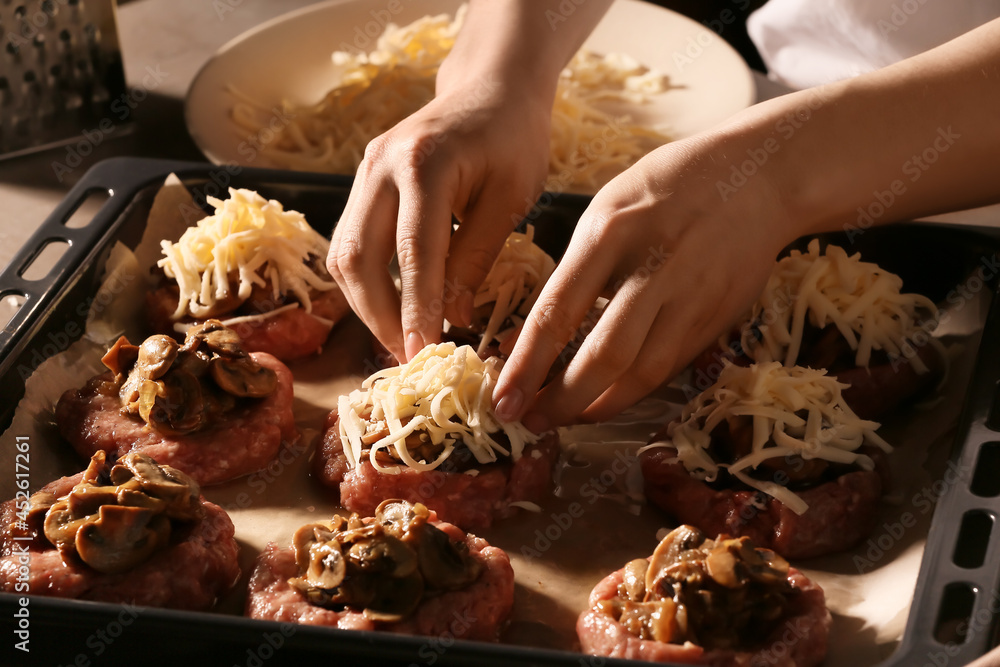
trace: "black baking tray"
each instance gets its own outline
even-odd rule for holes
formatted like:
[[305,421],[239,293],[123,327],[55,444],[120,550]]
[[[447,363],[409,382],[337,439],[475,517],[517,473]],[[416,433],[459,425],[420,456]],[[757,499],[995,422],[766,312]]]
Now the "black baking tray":
[[[935,510],[902,643],[881,665],[964,665],[996,645],[1000,604],[1000,531],[994,529],[1000,509],[1000,300],[996,300],[999,234],[990,229],[913,223],[849,233],[850,246],[903,276],[908,290],[924,293],[938,302],[952,298],[960,288],[984,290],[990,295],[990,308],[951,455],[954,470],[967,471],[944,485]],[[0,275],[0,299],[17,294],[24,302],[0,333],[0,433],[9,427],[15,406],[24,393],[24,379],[44,359],[63,350],[80,335],[87,310],[78,308],[97,288],[100,270],[115,240],[136,245],[155,192],[169,173],[176,173],[202,204],[206,195],[224,196],[227,186],[252,188],[304,214],[321,232],[329,233],[346,201],[352,180],[345,177],[119,157],[96,165],[81,180]],[[643,663],[589,657],[570,652],[483,643],[289,625],[218,614],[143,608],[135,612],[118,605],[28,596],[30,654],[17,651],[13,632],[1,639],[0,659],[4,665],[136,664],[136,655],[145,664],[277,665],[320,659],[343,665],[622,665]],[[538,244],[559,257],[589,198],[562,194],[534,213]],[[47,276],[29,281],[22,276],[44,247],[56,239],[69,247]],[[69,227],[65,223],[94,192],[110,196],[87,225]],[[16,631],[22,596],[0,593],[0,614]],[[7,470],[13,470],[13,452],[3,451]],[[32,479],[32,490],[50,481]],[[845,241],[843,233],[829,239]]]

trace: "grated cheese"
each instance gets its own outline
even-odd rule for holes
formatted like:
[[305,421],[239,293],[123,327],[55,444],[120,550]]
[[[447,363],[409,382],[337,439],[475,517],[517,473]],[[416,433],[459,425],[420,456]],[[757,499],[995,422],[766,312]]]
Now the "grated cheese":
[[892,358],[905,356],[919,374],[929,371],[908,341],[920,328],[918,323],[922,314],[936,320],[938,310],[931,300],[921,295],[901,293],[902,279],[872,263],[861,261],[859,253],[849,256],[843,248],[831,245],[821,254],[818,239],[812,239],[805,254],[795,250],[777,263],[762,295],[753,308],[749,323],[742,328],[741,343],[748,355],[759,363],[777,360],[788,366],[794,365],[801,350],[806,322],[819,330],[833,324],[854,351],[856,366],[868,367],[873,351],[883,350]]
[[[374,467],[382,473],[399,474],[400,466],[382,466],[376,456],[383,449],[396,461],[420,471],[435,470],[451,455],[457,443],[465,444],[479,463],[490,463],[505,455],[517,461],[527,445],[540,439],[519,422],[500,422],[492,409],[492,394],[501,366],[500,360],[494,357],[482,361],[470,346],[458,346],[449,342],[428,345],[406,364],[377,372],[365,380],[360,388],[338,399],[339,434],[348,463],[354,468],[367,456]],[[406,437],[416,432],[427,435],[434,445],[444,445],[436,459],[428,462],[415,459],[407,447]],[[388,429],[388,433],[366,447],[363,440],[370,423]],[[490,435],[502,431],[511,443],[509,452]]]
[[[448,15],[426,16],[404,27],[389,23],[371,53],[333,52],[336,85],[317,104],[299,107],[286,102],[282,105],[289,122],[280,128],[269,127],[274,112],[230,86],[230,91],[237,99],[230,114],[235,124],[258,135],[265,127],[276,136],[259,149],[275,166],[299,170],[353,174],[363,158],[366,145],[434,98],[437,70],[454,45],[464,17],[464,4],[453,19]],[[624,55],[579,52],[560,75],[552,118],[548,190],[586,189],[594,191],[655,147],[671,140],[666,135],[634,123],[626,116],[613,116],[596,108],[603,102],[641,104],[668,89],[667,77]]]
[[[187,229],[176,243],[160,241],[164,257],[157,262],[168,277],[176,280],[179,288],[179,303],[172,317],[177,320],[187,315],[199,318],[217,315],[221,303],[236,298],[245,302],[255,285],[264,287],[270,282],[272,297],[276,300],[283,294],[293,294],[308,313],[312,310],[309,289],[324,291],[336,288],[337,284],[318,275],[309,265],[310,260],[325,254],[329,242],[311,227],[300,212],[284,210],[278,201],[266,200],[254,191],[230,188],[228,200],[206,197],[216,212]],[[236,285],[229,284],[235,278]]]
[[[845,386],[824,371],[795,366],[786,367],[775,361],[745,367],[729,364],[724,368],[717,382],[686,405],[679,420],[668,427],[667,440],[643,448],[672,446],[679,452],[674,462],[681,462],[692,475],[706,481],[714,481],[720,469],[725,469],[745,484],[777,499],[798,514],[805,512],[808,506],[799,496],[776,482],[757,479],[747,473],[767,460],[793,455],[805,460],[821,459],[836,463],[855,464],[865,470],[874,470],[872,458],[856,452],[866,442],[889,452],[892,447],[876,434],[879,423],[860,419],[843,400],[841,392]],[[751,452],[729,464],[717,463],[710,452],[711,433],[718,424],[738,416],[752,417],[753,430]]]
[[494,304],[477,350],[480,355],[495,338],[499,340],[500,328],[512,315],[527,316],[545,284],[555,267],[555,262],[547,253],[534,243],[534,226],[529,224],[525,233],[514,232],[509,235],[489,272],[474,297],[473,306],[477,308],[490,303]]

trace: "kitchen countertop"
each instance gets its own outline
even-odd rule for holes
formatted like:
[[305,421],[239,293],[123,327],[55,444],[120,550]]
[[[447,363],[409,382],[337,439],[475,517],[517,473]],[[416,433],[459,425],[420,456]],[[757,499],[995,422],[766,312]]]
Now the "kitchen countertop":
[[[186,91],[202,65],[225,43],[264,21],[309,4],[313,0],[135,0],[118,8],[118,25],[128,86],[139,86],[150,72],[155,72],[155,87],[150,87],[147,96],[135,105],[133,123],[106,133],[88,156],[70,161],[67,147],[55,148],[22,157],[0,160],[0,205],[3,211],[3,223],[0,227],[0,266],[5,266],[86,170],[100,160],[116,156],[138,156],[200,161],[205,160],[186,131],[183,110]],[[1000,226],[1000,207],[989,207],[970,212],[940,216],[933,219]],[[787,91],[755,71],[759,100],[770,98]],[[88,201],[79,213],[82,217],[92,214],[101,203]],[[67,164],[77,164],[67,171]]]

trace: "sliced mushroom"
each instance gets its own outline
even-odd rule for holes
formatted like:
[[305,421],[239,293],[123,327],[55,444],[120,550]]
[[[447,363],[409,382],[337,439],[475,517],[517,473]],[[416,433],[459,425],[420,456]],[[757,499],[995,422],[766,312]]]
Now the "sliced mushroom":
[[250,357],[241,357],[230,359],[220,357],[212,360],[209,366],[211,376],[222,390],[234,396],[258,398],[270,395],[277,386],[277,375],[273,370],[260,365]]
[[647,571],[649,567],[649,560],[642,558],[633,560],[626,564],[623,570],[622,592],[624,597],[632,601],[643,601],[646,596],[645,580]]
[[241,345],[241,340],[238,334],[215,319],[209,319],[202,323],[194,326],[187,331],[183,348],[194,351],[202,342],[211,351],[228,356],[237,356],[245,354]]
[[656,641],[664,643],[670,643],[680,636],[680,631],[677,619],[677,612],[678,606],[670,597],[652,602],[644,603],[652,607],[648,612],[649,620],[648,624],[651,636]]
[[138,357],[139,347],[131,344],[125,336],[121,336],[105,354],[102,358],[102,363],[115,375],[115,379],[119,381],[124,377],[128,370],[133,367]]
[[44,523],[47,512],[58,500],[57,496],[49,492],[43,491],[38,491],[30,496],[28,512],[25,517],[25,523],[29,526],[29,530],[38,531],[44,530]]
[[166,335],[153,335],[146,339],[139,347],[136,369],[143,374],[146,378],[155,380],[161,377],[168,371],[178,355],[179,344],[172,338]]
[[645,587],[648,592],[654,593],[658,590],[657,583],[667,568],[681,560],[681,552],[701,545],[704,541],[704,534],[698,529],[688,525],[681,525],[664,537],[654,551],[650,559],[650,564],[646,574]]
[[387,534],[381,534],[354,542],[347,550],[345,555],[352,574],[369,574],[392,578],[403,578],[409,576],[418,569],[417,555],[413,549],[397,538]]
[[51,543],[62,551],[72,547],[79,529],[89,520],[89,516],[75,517],[69,509],[69,499],[63,498],[54,503],[47,512],[43,526],[44,535]]
[[347,572],[346,563],[339,543],[335,539],[330,541],[313,543],[308,550],[309,560],[303,579],[310,586],[321,589],[334,589],[342,583]]
[[143,494],[165,502],[164,513],[171,518],[182,519],[195,519],[203,515],[203,509],[200,502],[200,487],[192,478],[183,472],[170,466],[157,464],[153,458],[141,452],[132,452],[121,458],[111,470],[111,482],[122,486],[134,479]]
[[96,520],[88,521],[78,530],[75,540],[76,552],[85,563],[97,571],[105,573],[118,573],[126,571],[148,558],[156,548],[169,539],[170,522],[164,515],[155,515],[149,509],[106,505],[101,507]]
[[117,488],[113,486],[100,486],[88,483],[80,483],[73,488],[67,497],[68,509],[74,517],[81,517],[96,513],[101,505],[115,504],[117,497]]
[[323,543],[335,539],[334,528],[328,525],[319,523],[305,525],[299,528],[293,536],[293,546],[296,556],[296,561],[299,571],[303,572],[308,568],[310,561],[310,548],[317,543]]
[[737,570],[739,562],[736,556],[728,547],[727,542],[721,542],[711,550],[705,559],[706,572],[718,584],[727,588],[738,588],[745,580]]
[[402,540],[407,541],[414,539],[410,533],[420,526],[424,525],[429,517],[429,510],[421,503],[412,504],[405,500],[393,499],[388,499],[381,502],[376,509],[375,514],[376,522],[381,525],[386,532]]
[[175,370],[164,377],[159,382],[147,381],[142,384],[139,403],[139,414],[148,424],[164,434],[180,434],[189,433],[203,427],[207,420],[204,408],[201,385],[193,375],[184,371]]

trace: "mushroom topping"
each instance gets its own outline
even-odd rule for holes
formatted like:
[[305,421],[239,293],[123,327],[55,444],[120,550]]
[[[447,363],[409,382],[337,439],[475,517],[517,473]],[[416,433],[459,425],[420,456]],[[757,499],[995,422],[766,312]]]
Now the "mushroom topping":
[[680,526],[665,537],[648,560],[638,559],[626,564],[617,597],[600,602],[597,608],[616,619],[631,633],[641,638],[671,643],[693,642],[707,649],[733,649],[747,647],[769,632],[786,611],[796,591],[788,581],[788,563],[770,550],[755,548],[747,537],[733,538],[723,535],[712,541],[691,526]]
[[355,513],[348,518],[336,517],[330,522],[305,525],[296,532],[293,540],[299,576],[288,580],[291,585],[302,592],[311,603],[326,607],[359,609],[369,619],[382,622],[396,622],[413,613],[425,595],[467,586],[479,577],[483,566],[470,556],[465,544],[452,541],[447,534],[427,522],[430,515],[425,505],[390,499],[380,504],[375,517],[362,519]]
[[157,430],[169,434],[185,434],[202,429],[214,422],[216,416],[234,407],[238,398],[261,398],[271,394],[277,388],[277,376],[271,369],[261,366],[242,349],[238,334],[215,320],[209,320],[190,329],[183,344],[179,345],[169,336],[154,334],[137,347],[122,336],[103,358],[104,364],[113,372],[124,412],[137,416]]
[[44,511],[43,535],[67,559],[77,557],[93,569],[106,573],[118,573],[130,569],[148,558],[159,548],[169,543],[174,522],[196,520],[203,515],[198,485],[183,473],[168,466],[160,466],[145,454],[131,453],[112,466],[107,465],[105,452],[97,451],[80,481],[62,498],[41,492],[32,496],[30,513],[37,517]]

